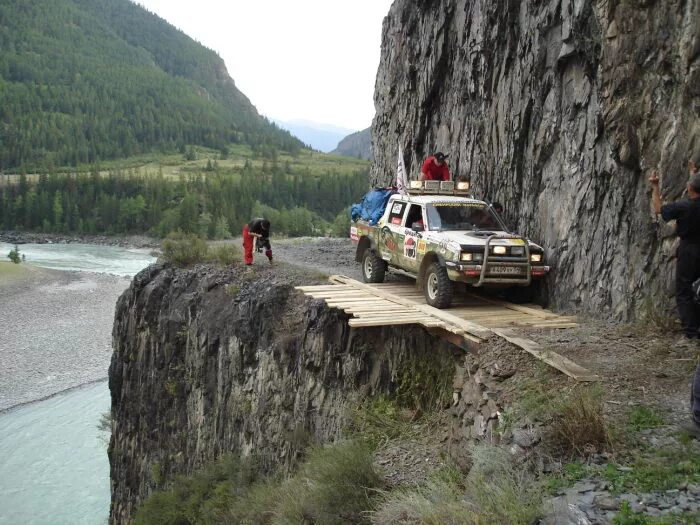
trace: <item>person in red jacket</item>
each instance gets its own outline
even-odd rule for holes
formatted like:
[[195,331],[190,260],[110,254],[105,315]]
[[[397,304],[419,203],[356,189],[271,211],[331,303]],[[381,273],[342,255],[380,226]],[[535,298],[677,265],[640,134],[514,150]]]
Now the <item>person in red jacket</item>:
[[448,165],[446,159],[448,155],[438,152],[427,158],[424,162],[421,169],[421,175],[420,180],[429,180],[450,181],[450,174]]
[[269,239],[270,233],[270,224],[269,220],[262,218],[256,218],[244,226],[242,232],[245,264],[249,266],[253,264],[253,252],[254,244],[257,244],[257,251],[262,251],[262,248],[265,248],[265,253],[271,265],[273,260],[271,247]]

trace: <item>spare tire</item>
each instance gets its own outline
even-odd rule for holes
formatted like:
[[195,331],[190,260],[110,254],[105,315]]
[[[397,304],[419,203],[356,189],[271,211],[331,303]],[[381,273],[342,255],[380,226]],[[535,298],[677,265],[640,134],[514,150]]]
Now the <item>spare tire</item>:
[[378,256],[374,251],[368,248],[364,251],[362,259],[362,278],[365,283],[381,283],[384,281],[386,269],[386,262]]
[[431,264],[425,274],[423,281],[424,295],[427,303],[431,306],[442,309],[448,308],[451,304],[453,295],[453,284],[449,278],[445,267],[436,262]]

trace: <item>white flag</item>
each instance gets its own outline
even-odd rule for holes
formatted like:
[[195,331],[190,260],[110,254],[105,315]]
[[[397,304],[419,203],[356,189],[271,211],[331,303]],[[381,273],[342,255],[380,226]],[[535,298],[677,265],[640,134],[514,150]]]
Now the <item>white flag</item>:
[[406,170],[404,163],[402,147],[399,142],[398,153],[398,162],[397,169],[396,186],[400,194],[407,194],[408,184]]

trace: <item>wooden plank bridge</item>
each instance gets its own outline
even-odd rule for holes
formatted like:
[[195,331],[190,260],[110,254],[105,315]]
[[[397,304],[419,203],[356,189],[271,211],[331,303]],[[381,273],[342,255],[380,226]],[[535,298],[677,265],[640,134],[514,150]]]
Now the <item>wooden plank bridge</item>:
[[466,350],[471,349],[490,337],[499,336],[518,346],[544,362],[579,381],[597,381],[598,377],[565,357],[540,347],[536,342],[518,335],[513,329],[519,327],[542,328],[569,328],[577,326],[575,318],[558,315],[548,310],[533,306],[517,305],[493,298],[484,297],[471,293],[456,294],[451,309],[442,310],[427,305],[422,293],[410,282],[400,283],[365,284],[344,276],[334,275],[329,278],[330,284],[296,287],[303,293],[314,298],[323,300],[331,307],[340,309],[353,316],[348,322],[351,327],[369,327],[410,324],[421,325],[433,333]]

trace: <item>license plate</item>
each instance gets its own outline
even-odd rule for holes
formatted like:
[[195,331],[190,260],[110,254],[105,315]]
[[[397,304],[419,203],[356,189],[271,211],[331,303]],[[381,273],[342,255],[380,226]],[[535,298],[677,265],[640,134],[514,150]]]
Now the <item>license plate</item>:
[[502,266],[491,266],[489,270],[491,274],[508,275],[516,275],[522,273],[520,267]]

